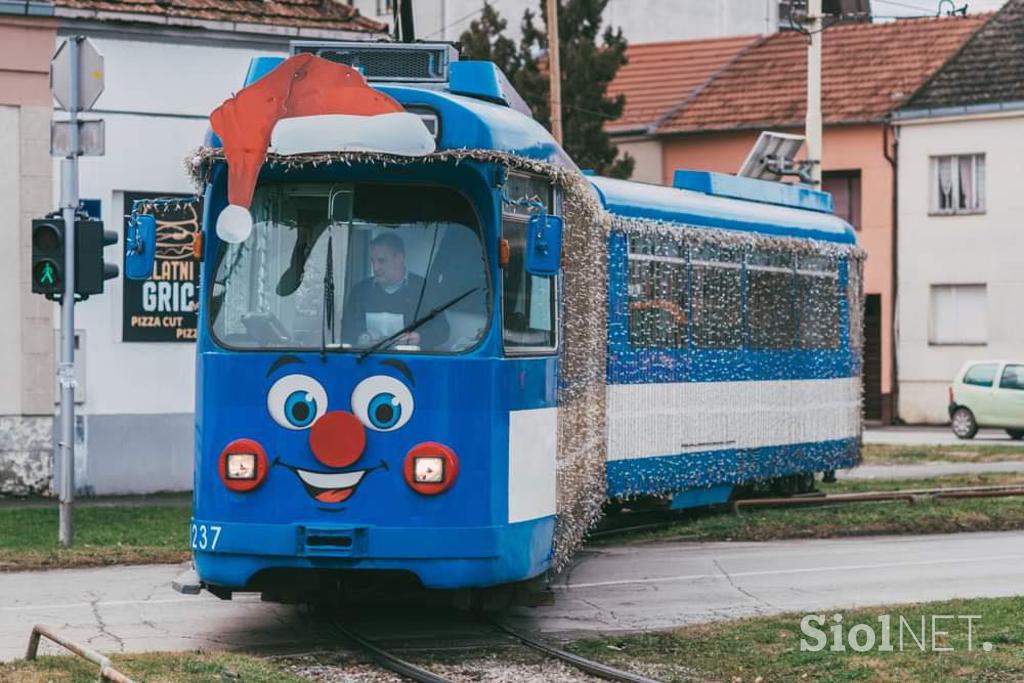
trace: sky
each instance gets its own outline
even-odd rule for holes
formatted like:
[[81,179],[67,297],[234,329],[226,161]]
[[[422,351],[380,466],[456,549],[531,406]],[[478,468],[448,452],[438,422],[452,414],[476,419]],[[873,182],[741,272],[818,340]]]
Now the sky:
[[[935,15],[939,5],[939,0],[871,0],[872,12],[878,16],[912,16]],[[957,8],[967,5],[969,15],[998,10],[1007,0],[952,0]],[[949,2],[944,2],[944,12],[949,6]]]

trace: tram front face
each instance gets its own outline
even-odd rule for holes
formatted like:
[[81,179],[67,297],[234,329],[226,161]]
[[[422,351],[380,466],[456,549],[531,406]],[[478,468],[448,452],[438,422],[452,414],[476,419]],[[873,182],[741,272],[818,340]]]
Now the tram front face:
[[[227,589],[253,588],[268,569],[400,570],[413,573],[428,587],[484,586],[527,578],[546,569],[554,518],[509,524],[509,413],[554,405],[554,358],[503,359],[499,292],[510,276],[497,267],[501,201],[488,165],[463,162],[459,165],[423,164],[395,170],[364,166],[264,173],[252,201],[253,232],[242,244],[214,243],[204,268],[204,293],[197,364],[197,448],[192,546],[201,580]],[[207,194],[207,226],[223,205],[223,168],[216,168]]]

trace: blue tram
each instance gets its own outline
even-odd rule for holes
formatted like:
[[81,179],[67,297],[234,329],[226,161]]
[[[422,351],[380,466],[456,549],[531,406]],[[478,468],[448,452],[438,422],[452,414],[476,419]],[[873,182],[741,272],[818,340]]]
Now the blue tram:
[[[500,72],[489,63],[457,61],[447,45],[402,46],[423,52],[402,77],[387,67],[395,46],[349,44],[299,48],[349,70],[332,75],[368,84],[422,123],[433,149],[403,152],[391,146],[400,136],[383,120],[368,121],[384,130],[324,143],[352,120],[320,116],[315,93],[300,119],[274,123],[267,156],[241,160],[230,151],[254,147],[211,134],[193,167],[204,192],[204,234],[197,360],[195,486],[190,541],[202,585],[221,597],[240,590],[280,591],[283,584],[310,587],[340,577],[401,573],[432,589],[479,588],[528,580],[564,563],[609,499],[662,495],[678,507],[725,500],[736,484],[820,472],[856,462],[860,431],[860,254],[850,227],[832,214],[829,196],[809,189],[710,173],[678,172],[674,188],[585,176],[524,107]],[[146,275],[157,228],[141,210],[129,231],[126,272]],[[290,62],[260,57],[252,62],[246,86],[271,78]],[[249,165],[252,187],[240,187],[234,172]],[[236,204],[249,213],[236,221]]]

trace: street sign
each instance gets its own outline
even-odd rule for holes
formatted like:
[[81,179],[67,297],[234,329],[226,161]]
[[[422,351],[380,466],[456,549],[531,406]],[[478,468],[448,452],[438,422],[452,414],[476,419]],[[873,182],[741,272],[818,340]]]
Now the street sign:
[[[77,154],[87,156],[103,156],[105,152],[105,125],[103,119],[97,120],[77,120],[79,131],[79,146]],[[70,121],[52,121],[51,126],[50,155],[57,157],[66,157],[72,155],[72,126]]]
[[[60,45],[51,61],[50,72],[50,88],[53,95],[62,108],[69,111],[73,109],[84,111],[91,109],[104,89],[104,59],[89,39],[81,36],[72,36]],[[78,65],[79,79],[77,104],[72,102],[72,82],[70,49],[68,45],[71,40],[79,40],[79,52]]]

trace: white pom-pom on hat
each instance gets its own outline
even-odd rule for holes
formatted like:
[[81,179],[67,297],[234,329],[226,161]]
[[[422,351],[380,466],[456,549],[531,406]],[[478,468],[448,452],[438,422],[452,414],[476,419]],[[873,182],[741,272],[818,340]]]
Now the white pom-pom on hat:
[[235,244],[243,242],[250,236],[253,226],[253,222],[251,214],[247,208],[232,204],[224,208],[219,215],[216,224],[216,234],[219,239],[229,243]]

